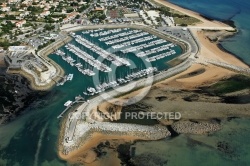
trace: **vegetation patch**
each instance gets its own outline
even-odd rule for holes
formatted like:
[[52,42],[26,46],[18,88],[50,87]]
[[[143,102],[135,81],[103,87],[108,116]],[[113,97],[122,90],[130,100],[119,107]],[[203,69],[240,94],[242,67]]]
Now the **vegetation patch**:
[[213,95],[222,95],[228,93],[234,92],[246,89],[250,89],[250,77],[245,76],[241,75],[237,75],[225,80],[222,80],[215,84],[209,87],[202,88],[204,89],[204,90]]

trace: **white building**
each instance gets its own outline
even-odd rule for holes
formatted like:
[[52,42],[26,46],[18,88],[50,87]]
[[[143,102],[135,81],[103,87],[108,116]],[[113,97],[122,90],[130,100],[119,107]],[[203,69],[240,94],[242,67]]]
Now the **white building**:
[[50,11],[45,11],[41,13],[40,16],[43,17],[48,16],[50,13]]
[[166,16],[162,16],[163,19],[167,26],[174,26],[175,25],[174,18],[172,17]]
[[149,16],[153,23],[157,25],[158,23],[157,18],[159,18],[160,17],[159,12],[160,11],[150,10],[145,12],[147,13],[148,17]]
[[7,6],[3,7],[2,6],[1,11],[6,12],[10,11],[10,7],[5,7]]
[[15,4],[21,1],[22,0],[8,0],[8,3],[11,4]]

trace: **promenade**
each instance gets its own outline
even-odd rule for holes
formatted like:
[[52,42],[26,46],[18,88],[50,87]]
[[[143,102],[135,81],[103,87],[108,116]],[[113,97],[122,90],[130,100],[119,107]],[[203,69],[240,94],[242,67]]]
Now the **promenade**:
[[202,64],[205,65],[211,64],[216,66],[230,70],[241,74],[250,76],[250,68],[245,68],[231,64],[219,61],[218,59],[218,61],[206,58],[201,58],[197,60],[196,59],[196,63]]

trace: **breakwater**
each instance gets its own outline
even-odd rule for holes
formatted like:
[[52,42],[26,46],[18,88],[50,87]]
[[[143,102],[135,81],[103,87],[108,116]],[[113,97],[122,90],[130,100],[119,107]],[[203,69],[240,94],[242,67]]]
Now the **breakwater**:
[[[106,93],[101,94],[98,96],[93,98],[87,102],[84,103],[76,109],[74,113],[69,113],[64,128],[64,134],[63,138],[60,142],[61,149],[64,154],[67,154],[79,147],[80,143],[81,143],[80,138],[85,137],[89,132],[89,127],[86,126],[82,128],[82,132],[79,132],[79,124],[81,124],[80,119],[84,119],[83,117],[86,115],[90,115],[93,108],[97,106],[101,103],[105,101],[114,98],[123,94],[120,92],[127,93],[133,89],[137,89],[151,85],[152,82],[147,81],[147,77],[143,79],[139,80],[118,88],[116,90],[112,90]],[[153,82],[156,82],[165,79],[182,72],[191,66],[193,60],[188,60],[166,71],[163,71],[153,76]],[[148,126],[148,131],[142,129],[143,133],[139,131],[145,139],[153,140],[157,138],[152,139],[152,137],[149,138],[146,133],[151,133],[153,136],[157,133],[148,132],[154,129]],[[125,124],[127,125],[122,124],[122,127],[117,129],[128,129],[130,124]],[[107,122],[93,122],[98,124],[101,126],[105,126]],[[130,134],[133,133],[137,135],[138,130],[134,128],[135,129],[132,133],[132,130]],[[108,126],[117,126],[117,124],[109,123],[108,122]],[[159,135],[158,139],[164,138],[167,135]],[[116,132],[120,134],[124,132],[123,130],[117,130]],[[128,100],[128,102],[133,102],[135,101]],[[107,129],[102,128],[104,132]],[[157,129],[157,132],[161,133],[161,129],[159,132]],[[89,117],[85,117],[86,119],[91,118]],[[130,103],[125,103],[128,104]]]
[[205,134],[210,132],[214,132],[221,129],[221,128],[220,124],[213,122],[201,122],[183,121],[180,121],[173,123],[171,126],[174,131],[179,134]]
[[63,148],[61,149],[63,154],[68,154],[73,151],[77,150],[81,148],[82,147],[78,145],[83,145],[89,141],[91,141],[92,135],[92,134],[97,132],[106,135],[120,136],[122,139],[122,136],[130,136],[136,138],[140,140],[157,140],[165,138],[171,136],[171,134],[166,127],[158,125],[152,126],[141,125],[133,124],[128,124],[118,123],[114,124],[109,122],[101,122],[93,121],[90,123],[83,121],[82,122],[78,122],[78,123],[75,129],[74,136],[73,140],[69,140],[66,134],[64,138],[67,141],[63,143]]
[[[113,90],[109,90],[108,92],[104,92],[82,104],[75,110],[67,115],[65,123],[62,127],[64,130],[61,136],[60,145],[60,151],[67,154],[79,148],[80,145],[82,145],[83,140],[87,140],[89,134],[90,136],[92,132],[103,132],[107,134],[114,134],[114,132],[119,135],[127,135],[127,134],[140,137],[142,139],[154,140],[163,138],[170,135],[170,133],[166,127],[160,126],[154,127],[156,126],[144,126],[132,124],[115,124],[108,122],[98,122],[92,119],[91,114],[93,109],[103,102],[125,94],[135,90],[140,89],[145,87],[149,89],[152,84],[167,78],[171,77],[188,69],[193,63],[193,58],[187,58],[195,53],[191,53],[191,47],[189,43],[181,39],[171,36],[164,34],[158,30],[152,29],[142,25],[127,24],[125,25],[115,25],[81,26],[72,27],[63,29],[65,31],[69,32],[90,29],[108,28],[112,29],[117,28],[131,28],[143,30],[155,35],[159,37],[172,42],[176,44],[180,45],[183,51],[180,57],[185,59],[178,65],[172,68],[161,71],[154,75],[149,76],[146,78],[140,79],[136,81],[131,82],[119,87],[117,87]],[[124,104],[130,104],[136,102],[137,98],[133,98],[128,100]]]
[[71,40],[71,36],[70,38],[66,33],[61,33],[63,39],[59,38],[56,41],[42,49],[37,52],[37,56],[45,63],[48,68],[55,68],[56,73],[52,74],[51,77],[52,81],[48,82],[45,82],[41,83],[40,78],[38,78],[35,73],[22,66],[21,69],[15,69],[7,70],[7,73],[12,74],[17,74],[21,75],[26,78],[29,82],[31,89],[36,90],[42,91],[46,91],[52,88],[58,81],[62,79],[62,77],[64,74],[64,70],[56,63],[51,59],[47,56],[59,48],[64,45]]

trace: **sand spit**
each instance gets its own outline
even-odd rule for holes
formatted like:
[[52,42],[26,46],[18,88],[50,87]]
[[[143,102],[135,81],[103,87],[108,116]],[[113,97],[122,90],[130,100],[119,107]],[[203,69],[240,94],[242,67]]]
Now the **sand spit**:
[[[208,33],[207,31],[201,31],[203,30],[197,31],[199,30],[191,29],[192,32],[199,42],[200,44],[200,51],[199,56],[201,59],[205,59],[214,60],[230,64],[244,68],[248,68],[250,67],[233,55],[229,53],[225,52],[218,47],[218,41],[216,42],[211,42],[209,38],[213,32]],[[219,32],[215,32],[213,33],[217,33]]]
[[180,12],[187,15],[195,18],[201,21],[201,23],[199,23],[193,26],[193,25],[188,27],[194,28],[195,27],[200,28],[211,29],[215,28],[216,29],[220,29],[220,28],[229,30],[233,30],[235,29],[221,22],[217,21],[211,21],[206,19],[200,15],[200,14],[190,10],[186,9],[183,8],[173,4],[165,0],[152,0],[155,1],[157,3],[165,6]]
[[[63,141],[63,145],[59,147],[61,148],[60,157],[63,159],[68,159],[73,157],[77,154],[76,151],[85,149],[83,150],[87,151],[94,147],[92,146],[87,146],[93,142],[91,141],[96,139],[95,134],[93,133],[98,133],[104,136],[101,140],[118,139],[127,139],[128,136],[130,141],[131,140],[157,140],[171,136],[171,134],[166,127],[159,125],[151,126],[132,124],[113,123],[107,122],[100,122],[94,121],[90,123],[88,122],[79,122],[76,126],[74,134],[73,140]],[[64,139],[67,140],[67,135],[66,133]]]
[[[203,134],[219,130],[221,126],[217,123],[205,121],[201,122],[190,121],[187,119],[194,119],[198,121],[203,120],[210,120],[214,118],[221,118],[237,116],[249,116],[249,104],[243,105],[225,104],[221,103],[191,102],[176,100],[176,96],[167,94],[165,93],[171,89],[174,91],[189,90],[193,90],[203,86],[210,85],[222,79],[235,75],[237,71],[228,70],[228,67],[224,64],[230,64],[244,68],[248,68],[248,66],[235,57],[219,49],[216,43],[212,43],[203,32],[202,30],[210,27],[223,30],[234,30],[234,28],[219,22],[206,20],[197,13],[184,9],[161,0],[154,0],[157,2],[163,4],[190,16],[200,19],[202,23],[190,27],[193,35],[199,43],[199,54],[197,59],[191,58],[186,61],[187,65],[184,65],[185,70],[172,74],[170,78],[166,79],[166,77],[158,78],[159,82],[153,85],[151,92],[142,100],[142,104],[146,103],[150,111],[168,112],[177,111],[182,114],[183,120],[181,121],[167,123],[178,133]],[[92,152],[88,151],[97,146],[101,141],[108,140],[120,139],[128,141],[135,140],[156,140],[170,136],[170,132],[163,126],[149,126],[145,127],[126,124],[121,124],[106,122],[88,122],[78,121],[75,130],[74,138],[72,142],[66,142],[65,140],[67,133],[65,134],[60,142],[59,154],[61,158],[68,161],[81,162],[95,161],[95,157]],[[144,90],[143,88],[120,97],[116,100],[131,98]],[[112,104],[106,102],[99,107],[101,112],[107,113]],[[186,76],[198,70],[203,70],[203,72],[193,76],[187,77]],[[158,101],[156,98],[159,96],[165,96],[165,100]],[[97,106],[103,102],[98,100],[91,106]],[[121,107],[112,110],[114,111],[121,112]],[[223,65],[216,65],[217,62],[222,62]],[[82,160],[82,156],[84,156],[89,160]],[[117,118],[115,117],[110,117],[111,121]],[[75,31],[82,27],[75,27]],[[219,102],[217,98],[212,99],[217,102]],[[92,156],[92,160],[91,160],[86,156]],[[205,63],[207,59],[211,63]],[[98,25],[96,28],[100,28]],[[212,64],[211,62],[216,62]]]

